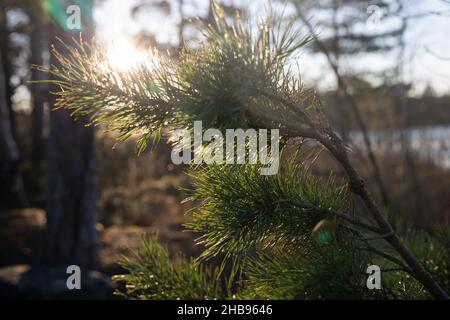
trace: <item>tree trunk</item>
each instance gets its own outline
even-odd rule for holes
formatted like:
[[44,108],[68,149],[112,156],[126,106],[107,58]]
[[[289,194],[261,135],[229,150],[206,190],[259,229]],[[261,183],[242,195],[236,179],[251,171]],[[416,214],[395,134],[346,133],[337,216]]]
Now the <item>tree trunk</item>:
[[[48,197],[47,220],[47,262],[53,266],[74,264],[88,270],[94,269],[96,265],[98,238],[96,229],[95,200],[96,179],[95,174],[95,158],[94,131],[93,127],[86,127],[87,119],[72,120],[68,110],[52,110],[50,117],[50,126],[48,162]],[[59,52],[64,53],[65,48],[55,40],[57,36],[66,43],[70,44],[73,37],[77,37],[77,33],[64,30],[65,25],[58,24],[56,18],[51,27],[51,41]],[[81,33],[85,41],[92,37],[92,28],[87,28],[86,19],[90,19],[93,5],[87,6],[88,1],[84,1],[81,16],[85,28]],[[76,1],[62,1],[58,2],[63,11],[71,4],[77,5]],[[55,101],[53,96],[50,106],[55,106]]]
[[[48,85],[41,84],[37,85],[35,84],[30,87],[32,95],[32,123],[31,134],[32,144],[31,157],[32,163],[35,169],[41,168],[45,153],[45,149],[43,132],[44,124],[44,110],[46,102],[49,100],[49,90]],[[30,61],[31,65],[38,65],[42,66],[48,63],[44,57],[45,54],[48,53],[48,29],[39,10],[39,5],[35,5],[37,12],[30,12],[32,33],[31,34],[31,56]],[[48,75],[39,71],[35,68],[32,68],[31,75],[32,81],[38,81],[47,79]]]

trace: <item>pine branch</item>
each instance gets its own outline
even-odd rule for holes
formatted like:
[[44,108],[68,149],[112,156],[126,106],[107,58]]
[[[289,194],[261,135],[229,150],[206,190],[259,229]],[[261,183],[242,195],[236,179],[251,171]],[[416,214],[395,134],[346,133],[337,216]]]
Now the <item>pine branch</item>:
[[152,300],[181,299],[195,299],[199,300],[218,299],[223,298],[225,295],[211,268],[195,264],[193,261],[188,261],[181,256],[176,259],[176,262],[171,262],[169,255],[166,249],[157,243],[157,236],[153,235],[150,239],[143,238],[141,244],[140,248],[135,254],[134,259],[124,258],[121,263],[121,266],[130,273],[116,276],[112,279],[117,282],[126,281],[126,293],[117,292],[117,294],[122,295],[129,299]]
[[213,166],[191,173],[194,180],[194,189],[189,201],[201,201],[201,205],[192,210],[193,221],[186,224],[186,228],[203,234],[196,242],[205,245],[206,249],[200,258],[210,258],[222,253],[226,255],[224,262],[229,258],[233,258],[235,264],[241,265],[252,249],[256,247],[270,248],[283,246],[286,250],[305,245],[310,240],[312,231],[319,221],[326,219],[335,220],[334,212],[345,210],[347,196],[345,188],[335,185],[332,180],[320,181],[307,174],[300,165],[291,164],[285,171],[277,176],[263,176],[259,174],[258,166],[251,165],[231,166]]
[[[271,19],[254,32],[240,19],[234,24],[228,23],[222,10],[214,3],[215,24],[205,30],[205,41],[198,50],[184,50],[178,63],[162,62],[153,68],[143,66],[128,74],[118,73],[108,65],[103,53],[83,44],[70,49],[68,56],[53,52],[60,64],[48,69],[57,78],[53,83],[61,88],[58,101],[60,107],[72,110],[75,116],[89,114],[95,123],[109,123],[112,129],[118,130],[124,139],[139,132],[143,136],[142,147],[151,133],[159,131],[165,124],[172,128],[191,128],[194,120],[203,119],[206,126],[220,128],[254,127],[279,128],[285,138],[307,137],[317,140],[335,157],[347,173],[350,190],[361,198],[381,235],[390,234],[385,239],[408,265],[414,276],[437,298],[448,299],[448,295],[396,234],[350,161],[344,144],[325,122],[320,111],[320,102],[296,79],[296,75],[287,67],[297,50],[310,41],[311,37],[302,37],[300,32],[294,30],[293,23],[284,26]],[[215,254],[225,249],[229,254],[244,252],[248,247],[244,240],[255,244],[255,239],[262,239],[270,244],[273,233],[288,241],[305,234],[307,228],[313,228],[317,217],[325,215],[323,211],[318,212],[307,204],[326,204],[332,207],[339,201],[341,195],[322,190],[313,183],[299,184],[304,181],[301,174],[297,180],[291,176],[287,179],[252,177],[254,182],[266,192],[262,193],[229,172],[225,175],[208,172],[212,180],[220,186],[221,181],[213,180],[218,177],[229,180],[243,194],[226,194],[225,189],[215,188],[228,203],[224,203],[206,190],[204,194],[214,200],[208,203],[217,215],[198,217],[200,224],[199,230],[205,229],[212,232],[204,238],[210,244],[206,254]],[[277,201],[288,198],[304,206],[302,220],[296,215],[297,209],[283,207]],[[227,230],[238,225],[245,226],[236,237]],[[230,221],[222,222],[215,219],[221,214]],[[260,227],[270,225],[271,234]],[[337,199],[328,198],[327,194],[333,194]],[[284,233],[278,230],[279,225],[284,227]]]

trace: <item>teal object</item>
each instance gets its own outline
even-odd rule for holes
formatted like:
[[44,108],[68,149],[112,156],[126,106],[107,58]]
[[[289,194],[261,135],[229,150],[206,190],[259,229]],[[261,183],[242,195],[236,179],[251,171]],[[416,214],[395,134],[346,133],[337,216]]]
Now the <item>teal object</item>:
[[[86,31],[93,30],[94,26],[93,11],[93,0],[42,0],[44,9],[51,22],[58,27],[64,30],[64,31],[78,33]],[[80,23],[80,28],[73,29],[69,28],[69,24],[68,23],[69,19],[79,19]],[[76,12],[72,11],[68,12],[68,8],[73,5],[77,6],[80,10]],[[79,17],[75,16],[79,14]]]
[[332,232],[328,230],[322,230],[317,234],[316,239],[317,243],[321,245],[325,245],[330,243],[332,239]]

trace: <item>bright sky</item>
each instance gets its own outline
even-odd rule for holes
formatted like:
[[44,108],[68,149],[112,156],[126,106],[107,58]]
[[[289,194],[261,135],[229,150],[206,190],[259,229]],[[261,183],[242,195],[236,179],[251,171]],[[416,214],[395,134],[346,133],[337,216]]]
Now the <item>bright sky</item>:
[[[412,19],[406,37],[406,56],[408,61],[405,75],[407,80],[412,80],[416,87],[416,93],[422,92],[427,84],[431,84],[438,93],[450,93],[450,5],[441,0],[410,0],[406,9],[409,15],[426,12],[439,11],[448,11],[448,16],[431,15],[421,19]],[[144,27],[156,33],[158,41],[177,43],[177,32],[175,26],[177,22],[176,13],[169,17],[156,10],[150,15],[142,15],[132,20],[130,10],[138,0],[104,0],[95,11],[95,18],[98,26],[97,37],[109,47],[113,44],[112,57],[121,68],[127,68],[132,65],[134,60],[142,59],[142,55],[136,53],[128,38]],[[323,88],[331,87],[334,83],[332,74],[328,72],[324,74],[326,63],[324,58],[317,55],[302,54],[299,61],[302,76],[305,82],[317,85]],[[388,55],[361,55],[360,57],[346,63],[346,67],[352,70],[380,70],[394,62]],[[205,13],[207,0],[190,0],[184,9],[186,13],[197,12]],[[264,11],[269,0],[251,0],[251,11],[253,17],[264,15]],[[228,0],[236,5],[244,0]],[[439,59],[437,55],[447,59]],[[369,7],[371,1],[367,1]]]

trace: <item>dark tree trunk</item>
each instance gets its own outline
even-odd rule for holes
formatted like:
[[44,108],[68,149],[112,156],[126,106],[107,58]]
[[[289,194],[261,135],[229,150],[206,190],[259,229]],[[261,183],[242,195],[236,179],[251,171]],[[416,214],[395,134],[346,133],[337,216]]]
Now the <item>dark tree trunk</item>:
[[[41,84],[37,85],[33,85],[30,87],[32,95],[32,121],[31,136],[32,142],[31,159],[35,169],[40,169],[44,158],[46,146],[45,147],[43,134],[44,122],[44,110],[46,102],[49,100],[49,89],[47,85]],[[44,56],[49,51],[48,38],[48,30],[47,26],[43,20],[44,19],[42,14],[40,14],[39,5],[34,5],[33,8],[36,12],[30,13],[32,33],[31,31],[31,56],[30,61],[31,65],[37,65],[42,66],[48,63]],[[33,81],[38,81],[47,79],[48,75],[39,71],[35,68],[32,68],[31,77]]]
[[51,112],[50,121],[49,154],[48,200],[47,217],[49,259],[51,264],[76,264],[84,267],[95,268],[97,244],[97,233],[95,227],[96,220],[95,211],[95,189],[96,185],[95,166],[94,131],[92,127],[85,128],[86,121],[80,120],[75,122],[71,119],[68,110],[60,110]]
[[[94,131],[93,127],[86,127],[86,119],[73,120],[67,110],[52,110],[50,117],[50,128],[48,160],[48,177],[47,240],[47,262],[53,266],[74,264],[88,270],[96,268],[96,261],[98,242],[98,237],[96,229],[95,200],[96,179],[95,174],[95,158]],[[70,44],[73,37],[77,37],[77,33],[66,31],[54,22],[51,28],[50,38],[57,50],[64,54],[65,48],[53,39],[57,37]],[[92,8],[82,7],[82,14],[83,24],[90,19]],[[88,27],[81,33],[85,41],[92,37],[92,28]],[[72,4],[78,4],[73,1],[59,1],[63,9]],[[54,107],[54,99],[49,106]],[[88,1],[83,1],[85,6]]]

